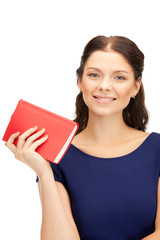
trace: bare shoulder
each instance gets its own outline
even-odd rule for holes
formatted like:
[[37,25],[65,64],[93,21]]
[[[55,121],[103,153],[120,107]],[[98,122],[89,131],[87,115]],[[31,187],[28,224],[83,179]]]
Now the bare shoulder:
[[76,144],[78,143],[80,138],[82,134],[82,132],[81,132],[76,135],[74,137],[71,143],[74,145],[78,145]]
[[130,133],[130,139],[134,141],[135,140],[142,141],[146,139],[151,133],[138,130],[135,129],[131,135]]
[[150,133],[134,129],[130,129],[127,134],[124,135],[123,138],[117,140],[117,142],[109,144],[95,144],[92,140],[92,144],[88,143],[84,135],[80,133],[76,135],[72,142],[73,146],[74,145],[82,151],[86,153],[94,156],[103,157],[117,157],[125,155],[137,149],[146,139],[150,134]]
[[[129,134],[127,134],[126,139],[127,143],[129,141],[142,141],[146,139],[151,133],[138,130],[134,129],[132,129]],[[85,143],[85,137],[83,137],[83,131],[82,131],[73,138],[72,143],[74,145],[78,145],[78,143],[81,142],[79,141],[83,139]]]

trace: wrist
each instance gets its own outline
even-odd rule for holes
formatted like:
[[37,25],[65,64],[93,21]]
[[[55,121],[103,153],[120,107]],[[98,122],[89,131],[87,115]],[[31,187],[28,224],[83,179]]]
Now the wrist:
[[49,167],[45,168],[46,169],[42,168],[44,169],[39,173],[37,174],[39,179],[39,180],[43,181],[44,180],[49,179],[53,180],[54,179],[54,175],[52,170],[49,164]]

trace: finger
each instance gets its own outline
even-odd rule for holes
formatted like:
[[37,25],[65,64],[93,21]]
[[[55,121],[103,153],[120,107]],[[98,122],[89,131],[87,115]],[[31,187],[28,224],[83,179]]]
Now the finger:
[[31,148],[34,150],[39,146],[45,142],[48,138],[48,135],[46,135],[40,139],[36,141],[32,144]]
[[14,144],[15,139],[19,136],[20,132],[15,132],[17,133],[12,134],[8,140],[5,144],[11,151],[15,154],[15,153],[17,149],[15,145]]
[[44,134],[45,130],[45,128],[42,129],[28,138],[25,143],[24,148],[28,148],[31,144],[43,134]]
[[19,136],[19,137],[17,145],[17,149],[21,149],[23,146],[27,138],[36,131],[38,127],[37,126],[33,126],[35,127],[29,129]]

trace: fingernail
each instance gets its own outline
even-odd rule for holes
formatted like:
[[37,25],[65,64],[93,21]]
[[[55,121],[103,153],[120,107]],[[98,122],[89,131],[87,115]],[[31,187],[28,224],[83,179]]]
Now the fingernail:
[[18,131],[14,134],[19,134],[21,132]]
[[33,127],[33,128],[37,128],[37,125]]

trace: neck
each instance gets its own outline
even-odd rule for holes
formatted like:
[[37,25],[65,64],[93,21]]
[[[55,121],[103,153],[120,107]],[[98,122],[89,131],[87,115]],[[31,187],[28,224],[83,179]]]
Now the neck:
[[109,144],[114,143],[118,141],[126,140],[127,139],[127,135],[133,130],[132,128],[126,125],[123,119],[122,113],[119,113],[115,115],[105,116],[98,116],[91,112],[89,112],[89,117],[87,126],[84,131],[85,137],[90,143],[92,142],[102,144]]

